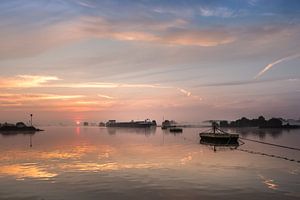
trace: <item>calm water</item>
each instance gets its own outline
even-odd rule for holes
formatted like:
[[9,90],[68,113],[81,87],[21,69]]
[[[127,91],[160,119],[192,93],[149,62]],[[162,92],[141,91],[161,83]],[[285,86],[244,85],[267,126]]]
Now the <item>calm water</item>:
[[[172,134],[159,128],[149,130],[139,129],[110,129],[95,127],[43,127],[46,131],[30,135],[0,135],[0,199],[51,199],[55,200],[66,199],[171,199],[264,199],[300,199],[300,163],[242,151],[219,148],[214,152],[212,147],[199,144],[199,133],[202,128],[186,128],[182,134]],[[236,130],[243,137],[285,145],[300,147],[300,130],[282,131],[268,131],[253,129]],[[290,159],[300,160],[300,151],[282,149],[246,141],[240,148],[246,150],[284,156]]]

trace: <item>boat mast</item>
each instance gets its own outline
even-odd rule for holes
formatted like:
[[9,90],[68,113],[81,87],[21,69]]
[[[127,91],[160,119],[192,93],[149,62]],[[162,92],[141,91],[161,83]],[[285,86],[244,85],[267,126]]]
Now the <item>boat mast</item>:
[[215,121],[212,122],[213,130],[214,135],[215,134],[217,127],[217,125]]

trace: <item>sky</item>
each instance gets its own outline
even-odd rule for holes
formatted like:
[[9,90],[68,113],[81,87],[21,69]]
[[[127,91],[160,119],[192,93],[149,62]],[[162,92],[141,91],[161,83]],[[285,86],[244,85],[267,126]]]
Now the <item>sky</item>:
[[262,115],[266,117],[300,118],[300,2],[296,0],[187,0],[183,1],[149,0],[138,1],[122,0],[105,0],[101,1],[79,0],[2,0],[0,6],[0,122],[28,121],[32,112],[35,124],[70,124],[80,121],[100,122],[111,119],[122,120],[154,119],[158,121],[165,119],[172,119],[182,122],[199,122],[209,119],[225,119],[232,120],[245,116],[250,118]]

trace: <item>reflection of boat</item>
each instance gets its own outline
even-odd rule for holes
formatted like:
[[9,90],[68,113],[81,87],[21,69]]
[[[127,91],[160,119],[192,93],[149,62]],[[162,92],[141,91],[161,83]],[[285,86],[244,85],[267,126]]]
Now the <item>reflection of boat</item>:
[[121,127],[138,128],[148,128],[154,126],[156,126],[156,122],[155,120],[151,121],[148,119],[147,119],[143,121],[133,121],[133,120],[129,122],[118,122],[115,120],[110,120],[106,123],[106,127]]
[[173,132],[176,133],[174,132],[178,133],[182,133],[183,129],[182,128],[174,127],[169,129],[170,132]]
[[211,130],[200,133],[199,132],[200,139],[201,137],[200,143],[203,144],[207,144],[217,146],[233,146],[238,145],[239,134],[233,134],[225,132],[222,130],[218,128],[218,124],[216,122],[212,122],[212,128]]
[[135,134],[148,135],[155,134],[156,130],[156,127],[144,128],[137,127],[139,128],[131,127],[107,127],[106,129],[108,134],[112,135],[119,134]]

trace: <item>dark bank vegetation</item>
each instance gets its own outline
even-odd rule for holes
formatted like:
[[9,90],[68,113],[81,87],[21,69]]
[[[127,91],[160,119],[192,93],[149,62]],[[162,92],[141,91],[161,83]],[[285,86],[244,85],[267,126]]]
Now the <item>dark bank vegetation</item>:
[[245,117],[243,117],[237,120],[228,122],[227,120],[220,121],[220,126],[223,127],[250,127],[269,128],[300,128],[300,126],[298,125],[291,125],[285,120],[281,118],[272,118],[268,120],[267,120],[262,116],[261,116],[256,119],[249,119]]

